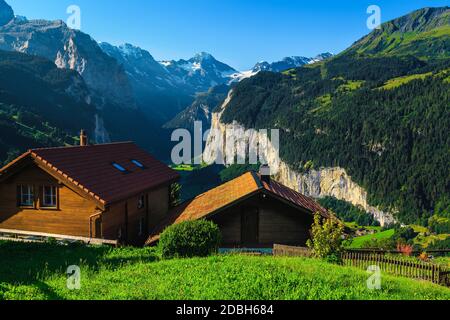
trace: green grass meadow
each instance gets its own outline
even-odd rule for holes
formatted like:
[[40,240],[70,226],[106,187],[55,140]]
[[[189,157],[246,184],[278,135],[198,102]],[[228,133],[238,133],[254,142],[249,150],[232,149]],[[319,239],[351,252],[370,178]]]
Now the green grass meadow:
[[363,246],[363,244],[374,239],[385,239],[390,238],[395,234],[395,230],[394,229],[390,229],[385,231],[380,232],[376,232],[376,233],[358,237],[352,239],[351,243],[349,244],[348,248],[352,249],[356,249],[364,247]]
[[[363,270],[330,264],[319,260],[306,258],[278,258],[270,256],[218,255],[206,258],[160,260],[155,250],[150,248],[138,249],[128,248],[114,249],[105,247],[59,246],[51,244],[29,244],[0,242],[0,255],[2,259],[0,266],[0,299],[44,299],[57,300],[62,299],[85,300],[127,300],[131,299],[146,300],[184,299],[191,300],[241,299],[298,300],[363,300],[410,299],[414,300],[431,299],[450,300],[450,289],[429,283],[382,274],[382,290],[368,290],[366,282],[370,275]],[[67,290],[66,267],[70,265],[79,265],[81,269],[81,290]]]

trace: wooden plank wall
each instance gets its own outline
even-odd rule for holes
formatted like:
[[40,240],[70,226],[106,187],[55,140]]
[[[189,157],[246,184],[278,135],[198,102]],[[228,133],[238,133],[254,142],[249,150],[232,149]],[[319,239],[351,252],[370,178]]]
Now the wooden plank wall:
[[[119,202],[111,206],[103,215],[102,223],[103,235],[104,239],[117,239],[119,233],[119,229],[122,228],[123,232],[127,232],[127,241],[129,244],[142,245],[148,237],[149,230],[153,230],[158,222],[167,215],[169,206],[169,186],[163,186],[163,187],[132,197],[124,201]],[[142,208],[138,208],[139,197],[143,195],[145,200],[148,196],[148,202],[144,200],[145,206]],[[144,233],[139,236],[139,225],[141,219],[144,219]],[[128,229],[125,230],[126,224]],[[147,224],[148,230],[145,229]],[[125,213],[128,212],[128,217]]]
[[274,199],[267,197],[257,202],[260,206],[259,239],[260,243],[273,245],[274,243],[299,246],[306,246],[306,242],[309,238],[309,231],[313,222],[313,218],[311,214],[294,208],[286,204]]
[[[94,202],[81,196],[69,188],[62,184],[35,165],[31,165],[12,177],[1,183],[0,184],[0,228],[7,229],[12,229],[61,234],[76,236],[90,237],[90,216],[96,213],[97,209]],[[42,209],[37,206],[36,209],[22,208],[17,207],[17,198],[16,200],[17,186],[21,184],[30,184],[34,185],[35,197],[38,197],[39,187],[43,185],[53,185],[58,186],[59,198],[59,207],[56,209]]]
[[241,217],[242,211],[246,208],[258,208],[259,212],[258,230],[259,236],[258,247],[272,247],[274,243],[290,245],[305,246],[306,242],[309,237],[309,232],[313,219],[312,215],[306,212],[294,208],[278,200],[268,197],[263,198],[262,195],[256,195],[217,214],[211,218],[220,228],[222,235],[222,245],[229,247],[243,245],[241,242]]

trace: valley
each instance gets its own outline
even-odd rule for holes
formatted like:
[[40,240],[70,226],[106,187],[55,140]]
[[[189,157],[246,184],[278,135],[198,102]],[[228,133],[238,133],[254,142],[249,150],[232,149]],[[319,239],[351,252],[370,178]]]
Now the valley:
[[[315,196],[333,196],[364,207],[381,221],[380,212],[394,214],[397,220],[406,223],[426,224],[438,202],[447,202],[449,191],[448,179],[449,143],[448,135],[444,134],[449,126],[449,87],[446,79],[449,68],[450,36],[445,33],[438,37],[426,37],[422,35],[449,24],[448,8],[420,10],[410,15],[387,23],[342,53],[326,61],[287,71],[281,74],[261,73],[242,82],[232,90],[232,97],[225,107],[213,116],[213,126],[220,127],[240,125],[245,128],[281,128],[282,181],[294,188]],[[380,45],[380,50],[363,46],[370,39],[371,43],[381,43],[404,28],[404,25],[412,26],[419,25],[416,29],[407,31],[416,33],[418,47],[411,48],[411,42],[399,42],[392,53]],[[321,177],[323,172],[337,171],[341,171],[323,185],[322,180],[315,184],[304,183],[314,177]],[[359,191],[351,195],[344,192],[353,184]],[[443,51],[437,50],[434,54],[428,51],[429,47],[448,48]],[[430,25],[413,22],[430,18]],[[448,172],[438,178],[435,172]]]
[[[449,120],[450,24],[448,7],[422,9],[384,24],[336,56],[328,52],[311,57],[290,56],[274,62],[261,61],[249,70],[240,71],[203,51],[187,59],[157,61],[150,52],[131,44],[115,45],[105,42],[99,42],[83,32],[71,29],[62,21],[29,20],[23,17],[17,17],[4,0],[0,0],[0,163],[7,163],[28,148],[76,144],[81,127],[87,131],[92,143],[133,140],[160,159],[170,164],[171,132],[178,128],[192,129],[194,121],[201,121],[204,128],[218,129],[220,133],[230,127],[246,129],[276,128],[281,132],[281,163],[275,163],[275,150],[268,148],[266,155],[271,166],[280,165],[280,171],[274,178],[293,189],[316,198],[332,197],[361,209],[381,225],[388,226],[397,222],[427,226],[437,224],[440,231],[450,222],[448,204],[450,200],[448,137]],[[225,175],[229,180],[245,169],[200,166],[194,170],[182,169],[187,199],[221,182]],[[206,144],[205,155],[214,156],[214,137],[210,136]]]
[[[413,0],[404,3],[382,0],[374,4],[348,2],[171,0],[105,1],[80,0],[66,8],[64,1],[0,0],[0,266],[0,300],[141,300],[166,317],[187,315],[207,319],[221,312],[252,318],[283,315],[304,309],[303,301],[381,300],[384,306],[391,300],[450,300],[450,7],[443,1]],[[311,302],[314,314],[323,311]],[[340,301],[345,312],[351,309]]]

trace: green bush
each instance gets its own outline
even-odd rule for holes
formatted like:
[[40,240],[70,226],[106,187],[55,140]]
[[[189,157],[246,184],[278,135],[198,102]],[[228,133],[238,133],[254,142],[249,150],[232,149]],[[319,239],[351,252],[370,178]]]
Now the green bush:
[[413,244],[413,241],[416,236],[417,238],[418,233],[414,231],[415,230],[411,227],[408,226],[404,227],[399,227],[395,229],[395,233],[393,237],[392,238],[393,241],[397,243],[404,243]]
[[[450,237],[445,238],[447,239],[440,240],[436,240],[431,243],[428,247],[427,249],[430,250],[438,250],[449,249],[450,247]],[[450,256],[450,253],[444,253],[441,255]],[[434,253],[434,255],[438,255],[440,254]]]
[[314,256],[318,258],[323,258],[330,262],[334,262],[338,261],[343,247],[343,243],[344,225],[333,219],[323,219],[319,213],[316,213],[314,217],[314,223],[311,230],[311,240],[307,240],[307,245],[312,251]]
[[186,257],[204,257],[217,252],[221,241],[221,234],[217,225],[210,221],[202,220],[196,221],[188,221],[168,227],[161,235],[159,243],[159,249],[163,258]]
[[366,241],[362,244],[361,248],[366,249],[390,250],[396,250],[397,248],[397,242],[391,238],[382,238],[380,239],[374,238],[371,239]]
[[442,217],[435,215],[433,215],[429,220],[428,224],[431,231],[437,234],[446,234],[450,233],[450,219],[448,218]]

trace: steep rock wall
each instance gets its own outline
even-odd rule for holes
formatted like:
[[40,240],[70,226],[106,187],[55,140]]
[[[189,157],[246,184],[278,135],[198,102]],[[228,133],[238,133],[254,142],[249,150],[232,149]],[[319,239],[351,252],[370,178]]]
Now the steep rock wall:
[[[331,196],[361,207],[383,225],[389,224],[395,221],[392,214],[381,210],[369,204],[367,200],[367,193],[363,188],[353,181],[344,168],[337,167],[327,168],[322,168],[315,170],[311,170],[305,173],[296,172],[286,163],[278,158],[278,152],[270,140],[266,147],[262,151],[263,155],[274,173],[275,170],[274,178],[281,183],[303,194],[316,198]],[[229,124],[225,124],[220,121],[222,114],[232,97],[232,90],[221,107],[220,111],[216,113],[212,113],[211,120],[211,131],[207,139],[203,157],[206,162],[212,162],[223,155],[227,154],[230,148],[238,148],[237,144],[230,145],[226,143],[227,132],[242,132],[246,130],[243,126],[236,122]],[[248,139],[250,144],[264,138],[260,132],[253,132]],[[235,149],[235,152],[243,151]]]

